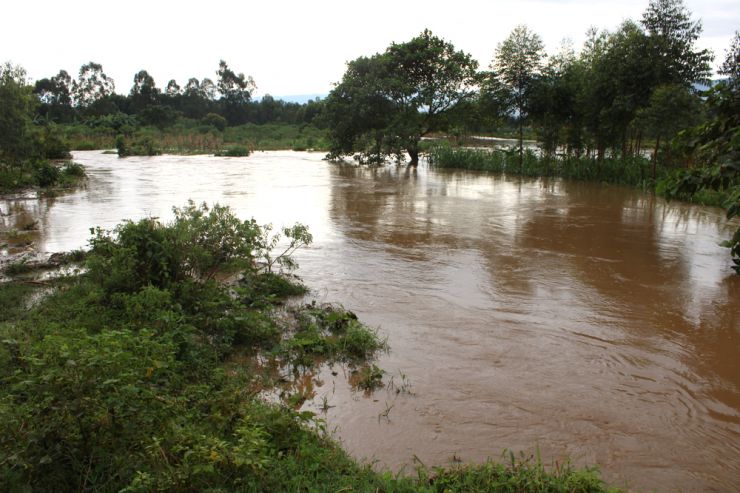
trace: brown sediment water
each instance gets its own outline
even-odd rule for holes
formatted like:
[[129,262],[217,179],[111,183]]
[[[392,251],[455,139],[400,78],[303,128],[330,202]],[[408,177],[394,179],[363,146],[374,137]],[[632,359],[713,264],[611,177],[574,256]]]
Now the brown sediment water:
[[78,152],[74,159],[85,165],[90,178],[86,188],[52,199],[0,199],[0,244],[9,243],[7,231],[37,221],[28,237],[40,251],[58,252],[86,246],[90,226],[112,227],[122,220],[152,216],[171,219],[171,207],[184,205],[187,199],[230,205],[240,216],[279,226],[299,221],[309,225],[315,244],[297,253],[301,274],[319,301],[341,303],[388,338],[391,351],[376,363],[386,371],[387,388],[369,395],[352,390],[341,368],[323,369],[313,390],[315,397],[303,406],[320,414],[352,455],[395,469],[412,469],[415,460],[431,465],[499,459],[504,449],[532,454],[538,449],[546,465],[570,458],[575,465],[598,465],[606,481],[638,491],[737,491],[740,485],[740,277],[731,272],[729,251],[719,245],[738,225],[726,222],[722,210],[666,201],[635,189],[550,179],[524,179],[400,166],[369,169],[324,162],[321,154],[290,152],[257,153],[247,158],[181,157],[125,158],[94,152]]

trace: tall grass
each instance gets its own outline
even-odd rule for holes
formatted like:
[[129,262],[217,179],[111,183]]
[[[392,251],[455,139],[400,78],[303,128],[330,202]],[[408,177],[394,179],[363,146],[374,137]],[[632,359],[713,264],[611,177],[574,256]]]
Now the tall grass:
[[[652,164],[648,158],[634,157],[625,159],[607,158],[600,160],[588,158],[568,158],[539,156],[531,150],[525,150],[520,166],[518,151],[513,150],[456,148],[445,146],[438,146],[431,149],[428,159],[431,165],[438,168],[447,168],[488,171],[489,172],[532,177],[537,176],[551,176],[569,179],[595,181],[626,185],[647,187],[653,185]],[[656,179],[660,179],[668,173],[665,167],[658,165],[656,169]]]

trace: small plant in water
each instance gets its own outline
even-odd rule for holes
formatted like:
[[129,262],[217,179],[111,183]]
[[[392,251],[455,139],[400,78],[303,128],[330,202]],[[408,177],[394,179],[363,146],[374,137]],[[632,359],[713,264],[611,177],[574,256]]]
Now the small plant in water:
[[382,381],[385,371],[376,365],[372,364],[363,366],[358,369],[354,370],[350,376],[350,383],[354,388],[363,390],[368,393],[375,391],[383,386],[383,381]]

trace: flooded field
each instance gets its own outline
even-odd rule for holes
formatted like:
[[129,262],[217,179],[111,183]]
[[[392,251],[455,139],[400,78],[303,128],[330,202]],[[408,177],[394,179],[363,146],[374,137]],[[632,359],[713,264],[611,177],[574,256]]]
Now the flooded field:
[[181,157],[127,158],[81,151],[74,158],[86,166],[90,178],[86,188],[55,198],[20,197],[0,199],[0,244],[6,257],[31,248],[50,253],[85,247],[91,226],[112,227],[125,218],[172,217],[171,208],[190,200],[229,204],[241,216],[277,226],[306,222],[314,236],[314,246],[297,253],[301,274],[319,301],[341,303],[388,338],[391,351],[376,363],[386,371],[387,388],[369,395],[353,390],[345,378],[346,368],[327,368],[318,376],[306,408],[321,414],[350,453],[383,466],[412,469],[415,459],[429,465],[500,458],[504,448],[531,454],[538,448],[546,464],[570,458],[576,465],[599,465],[607,482],[641,491],[736,491],[740,474],[740,277],[732,273],[728,250],[718,245],[738,226],[727,224],[722,210],[667,202],[636,190],[599,184],[497,177],[481,174],[396,167],[365,169],[326,163],[320,154],[288,152],[258,153],[247,158]]

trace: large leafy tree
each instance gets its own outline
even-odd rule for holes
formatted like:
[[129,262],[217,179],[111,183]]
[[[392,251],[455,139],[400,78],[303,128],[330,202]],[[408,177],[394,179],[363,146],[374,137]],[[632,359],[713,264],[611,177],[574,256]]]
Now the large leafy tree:
[[586,124],[592,142],[600,159],[604,157],[607,149],[618,150],[626,156],[630,126],[640,108],[647,106],[655,83],[655,67],[650,57],[650,50],[647,36],[638,25],[631,21],[625,21],[617,31],[608,34],[600,41],[589,67],[588,80],[584,87],[584,96],[581,103],[585,112]]
[[470,55],[456,49],[451,43],[433,35],[431,31],[426,30],[410,41],[389,46],[384,53],[360,58],[350,62],[342,80],[328,96],[325,107],[326,115],[331,131],[331,155],[338,156],[359,152],[361,157],[377,162],[389,155],[401,156],[404,150],[408,153],[412,165],[417,165],[419,158],[419,142],[424,135],[447,128],[447,115],[459,104],[472,96],[477,82],[476,72],[478,64]]
[[27,83],[25,70],[8,62],[0,66],[0,163],[11,165],[19,165],[34,153],[32,119],[37,101]]
[[537,77],[540,73],[542,68],[542,62],[545,57],[544,44],[539,36],[523,25],[518,25],[497,48],[492,66],[497,77],[511,92],[512,109],[516,114],[519,125],[519,137],[520,167],[522,162],[523,127],[527,114],[527,107],[531,90]]
[[651,53],[651,61],[654,65],[657,78],[656,85],[673,84],[691,85],[692,83],[706,81],[711,73],[710,64],[713,57],[709,50],[699,50],[694,47],[702,31],[701,21],[692,21],[691,12],[687,9],[682,0],[651,0],[641,20],[648,36]]

